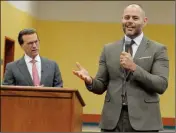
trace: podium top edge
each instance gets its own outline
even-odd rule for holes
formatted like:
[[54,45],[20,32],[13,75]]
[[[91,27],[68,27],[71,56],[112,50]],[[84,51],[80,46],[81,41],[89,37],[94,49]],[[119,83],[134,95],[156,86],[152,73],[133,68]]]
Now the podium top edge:
[[1,85],[0,88],[1,91],[32,91],[47,92],[61,92],[70,93],[75,92],[83,107],[84,105],[85,107],[85,103],[80,94],[79,90],[74,88],[69,88],[53,87],[43,87],[27,86],[19,86],[5,85]]
[[45,91],[49,90],[47,91],[78,91],[78,89],[71,88],[67,88],[55,87],[43,87],[29,86],[19,86],[5,85],[1,85],[0,88],[2,90],[21,90],[25,91],[25,90],[27,91],[32,90]]

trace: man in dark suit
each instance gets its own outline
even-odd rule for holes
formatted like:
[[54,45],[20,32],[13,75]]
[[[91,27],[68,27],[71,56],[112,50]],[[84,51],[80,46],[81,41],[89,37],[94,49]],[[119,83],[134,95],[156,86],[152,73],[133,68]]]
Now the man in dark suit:
[[139,5],[135,4],[131,4],[124,9],[122,20],[122,25],[125,35],[123,39],[114,43],[106,45],[105,46],[102,52],[99,63],[99,68],[97,74],[95,78],[89,77],[88,71],[84,68],[77,62],[78,71],[74,70],[73,73],[77,76],[85,81],[86,86],[88,90],[96,94],[103,94],[106,90],[106,92],[100,125],[101,130],[107,132],[122,132],[151,131],[158,131],[163,129],[159,103],[159,94],[163,94],[166,90],[168,86],[169,61],[167,54],[167,50],[165,46],[157,42],[150,40],[143,35],[142,29],[146,25],[147,19],[143,10]]
[[39,39],[37,33],[35,29],[25,29],[21,31],[20,30],[18,37],[18,41],[22,49],[24,50],[25,54],[22,58],[16,61],[8,63],[6,67],[4,79],[2,84],[4,85],[8,85],[27,86],[36,86],[55,87],[63,87],[63,83],[61,73],[58,66],[55,62],[42,57],[39,54]]

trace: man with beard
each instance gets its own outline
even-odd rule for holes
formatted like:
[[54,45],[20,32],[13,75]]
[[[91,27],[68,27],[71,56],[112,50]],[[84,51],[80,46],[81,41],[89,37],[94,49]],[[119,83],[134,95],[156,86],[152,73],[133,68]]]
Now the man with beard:
[[9,85],[28,86],[36,86],[55,87],[63,87],[63,83],[61,73],[57,64],[53,61],[49,60],[46,58],[40,56],[39,53],[39,39],[37,33],[35,29],[23,29],[23,30],[19,32],[18,39],[18,41],[21,47],[24,51],[25,52],[24,56],[20,59],[16,61],[8,63],[6,67],[3,85]]
[[73,73],[84,81],[88,90],[96,94],[103,94],[106,90],[106,94],[103,107],[100,125],[101,131],[108,132],[136,132],[140,131],[145,132],[152,132],[162,130],[163,128],[159,104],[159,94],[163,94],[166,90],[168,86],[169,61],[167,54],[167,50],[165,46],[157,42],[151,40],[144,36],[142,29],[147,24],[147,18],[144,11],[139,5],[135,4],[131,4],[125,8],[123,13],[122,20],[122,25],[125,35],[123,39],[119,41],[105,46],[100,57],[99,68],[95,78],[89,77],[88,71],[78,63],[76,63],[79,70],[73,70]]

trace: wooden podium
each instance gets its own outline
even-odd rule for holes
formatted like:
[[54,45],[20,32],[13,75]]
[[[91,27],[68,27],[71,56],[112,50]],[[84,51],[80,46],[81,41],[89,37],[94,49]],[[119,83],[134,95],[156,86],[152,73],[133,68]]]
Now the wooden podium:
[[1,101],[1,128],[0,132],[82,132],[82,119],[83,107],[85,104],[78,90],[74,89],[60,88],[47,87],[17,86],[1,86],[1,93],[0,91]]

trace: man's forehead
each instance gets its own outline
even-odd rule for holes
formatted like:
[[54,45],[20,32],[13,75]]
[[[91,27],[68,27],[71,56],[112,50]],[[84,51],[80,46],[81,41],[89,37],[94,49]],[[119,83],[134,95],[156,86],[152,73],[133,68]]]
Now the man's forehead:
[[136,16],[136,15],[139,16],[145,16],[145,14],[141,7],[137,5],[131,5],[127,6],[124,10],[123,15],[128,15],[126,14],[131,15],[132,15],[132,14]]
[[37,39],[37,35],[35,34],[25,34],[27,35],[23,35],[23,40],[26,41],[35,41]]
[[33,34],[29,34],[23,35],[23,38],[27,38],[25,39],[32,38],[36,38],[37,36],[37,34],[35,33]]
[[123,16],[141,16],[143,15],[139,12],[133,11],[127,11],[123,13]]
[[125,9],[124,12],[124,13],[127,12],[136,12],[141,13],[142,12],[141,9],[134,7],[129,7]]

